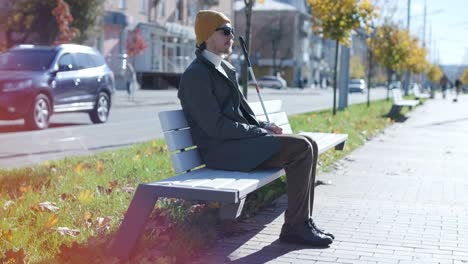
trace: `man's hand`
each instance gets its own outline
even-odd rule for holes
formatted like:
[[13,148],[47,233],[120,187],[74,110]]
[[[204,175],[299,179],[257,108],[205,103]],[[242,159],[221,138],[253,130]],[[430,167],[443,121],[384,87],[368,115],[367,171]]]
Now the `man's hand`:
[[268,123],[270,124],[267,124],[264,128],[268,131],[274,134],[282,134],[283,132],[282,133],[282,128],[273,123]]

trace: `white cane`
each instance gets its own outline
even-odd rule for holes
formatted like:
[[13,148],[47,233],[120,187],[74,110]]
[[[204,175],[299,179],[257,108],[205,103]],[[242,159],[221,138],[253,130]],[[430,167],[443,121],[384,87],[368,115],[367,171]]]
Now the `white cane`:
[[270,123],[270,121],[264,105],[264,103],[261,96],[259,86],[255,77],[250,61],[249,56],[244,39],[240,36],[239,37],[240,43],[244,53],[244,55],[248,65],[248,69],[251,77],[255,84],[257,93],[258,96],[265,115],[267,122]]

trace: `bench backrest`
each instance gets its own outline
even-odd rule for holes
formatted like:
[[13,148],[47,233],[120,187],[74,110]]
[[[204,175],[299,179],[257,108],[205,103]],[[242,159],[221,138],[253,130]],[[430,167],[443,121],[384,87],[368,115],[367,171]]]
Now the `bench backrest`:
[[[159,112],[159,117],[162,129],[165,137],[168,150],[171,154],[171,158],[174,170],[178,174],[184,173],[193,169],[204,165],[199,153],[192,139],[189,127],[183,111],[181,110],[173,110],[171,111],[167,111]],[[287,114],[281,110],[282,104],[281,100],[264,101],[270,121],[283,128],[283,133],[287,134],[292,132],[288,119]],[[259,102],[249,103],[257,118],[262,121],[267,121],[260,103]]]
[[402,101],[403,99],[401,91],[399,88],[394,88],[393,90],[392,88],[393,101],[396,103]]

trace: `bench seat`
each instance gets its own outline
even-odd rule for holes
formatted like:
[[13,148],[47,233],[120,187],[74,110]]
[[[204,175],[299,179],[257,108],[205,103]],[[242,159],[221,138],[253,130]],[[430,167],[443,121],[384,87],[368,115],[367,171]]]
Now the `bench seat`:
[[393,100],[393,104],[387,116],[391,117],[399,115],[402,108],[403,107],[409,107],[410,109],[415,106],[419,104],[421,102],[418,100],[409,100],[403,99],[403,97],[399,88],[395,88],[393,89],[392,90]]
[[[220,212],[220,219],[235,219],[240,215],[247,195],[285,174],[284,169],[267,169],[248,172],[217,170],[204,167],[202,160],[192,140],[188,125],[182,110],[159,112],[160,121],[171,157],[173,168],[178,175],[152,183],[140,184],[137,189],[124,219],[118,232],[112,251],[117,257],[128,258],[143,229],[146,219],[152,210],[158,197],[178,198],[197,201],[213,201],[221,203]],[[319,149],[319,155],[333,148],[343,150],[348,134],[319,133],[303,132],[302,134],[310,137],[316,141]],[[264,102],[271,121],[282,127],[285,134],[292,133],[286,113],[281,110],[281,100]],[[251,106],[258,119],[265,120],[260,103],[252,103]]]

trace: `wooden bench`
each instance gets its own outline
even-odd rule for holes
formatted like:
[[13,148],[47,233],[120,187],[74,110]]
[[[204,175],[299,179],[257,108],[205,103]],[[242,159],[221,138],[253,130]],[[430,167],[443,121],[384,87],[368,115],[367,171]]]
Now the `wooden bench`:
[[[158,197],[167,197],[198,201],[213,201],[220,202],[220,219],[236,219],[240,214],[247,195],[285,174],[283,169],[258,170],[247,172],[216,170],[203,167],[203,162],[192,140],[188,125],[182,110],[159,112],[160,121],[171,157],[174,171],[177,175],[160,181],[143,184],[139,184],[113,244],[112,254],[120,258],[127,259],[130,255],[144,227],[147,218],[153,209]],[[314,133],[300,133],[311,137],[317,142],[320,154],[332,148],[343,150],[348,134]],[[281,110],[281,100],[264,102],[271,121],[282,127],[285,134],[292,133],[286,113]],[[259,120],[265,120],[260,103],[251,103],[251,107]]]
[[399,88],[395,88],[390,91],[392,91],[393,99],[393,104],[388,114],[386,115],[390,117],[399,115],[402,108],[405,106],[409,107],[410,109],[420,103],[419,100],[409,100],[403,99],[403,97]]
[[413,94],[414,94],[416,99],[426,99],[430,98],[430,94],[424,93],[421,92],[420,89],[419,85],[415,85],[417,84],[413,85]]

